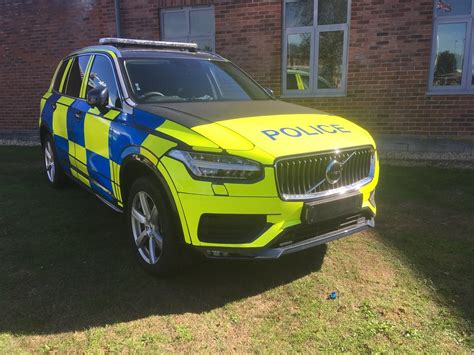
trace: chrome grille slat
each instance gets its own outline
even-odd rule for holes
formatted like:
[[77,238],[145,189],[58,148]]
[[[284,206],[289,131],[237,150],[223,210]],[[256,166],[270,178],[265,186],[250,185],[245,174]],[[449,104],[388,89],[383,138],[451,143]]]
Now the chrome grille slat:
[[[342,150],[341,152],[334,152],[318,153],[293,157],[283,158],[276,162],[275,166],[278,188],[281,197],[285,200],[301,200],[328,196],[334,193],[344,192],[346,189],[353,188],[368,183],[372,178],[373,167],[371,165],[375,161],[372,159],[374,152],[373,148],[368,146]],[[326,169],[328,164],[335,159],[340,162],[346,162],[343,167],[341,179],[334,184],[330,184],[326,179]],[[319,186],[315,187],[318,183],[322,183]]]

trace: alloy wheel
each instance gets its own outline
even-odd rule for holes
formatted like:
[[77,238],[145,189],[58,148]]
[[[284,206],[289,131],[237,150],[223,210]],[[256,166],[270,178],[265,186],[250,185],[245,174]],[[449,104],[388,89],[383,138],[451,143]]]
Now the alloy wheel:
[[131,213],[131,217],[132,231],[136,246],[141,256],[146,263],[152,265],[157,263],[161,254],[163,246],[163,239],[160,227],[158,215],[158,210],[152,198],[145,191],[139,191],[133,198]]
[[53,183],[55,178],[56,168],[55,169],[54,155],[51,143],[50,141],[47,141],[44,148],[44,155],[46,172],[48,177],[49,181]]

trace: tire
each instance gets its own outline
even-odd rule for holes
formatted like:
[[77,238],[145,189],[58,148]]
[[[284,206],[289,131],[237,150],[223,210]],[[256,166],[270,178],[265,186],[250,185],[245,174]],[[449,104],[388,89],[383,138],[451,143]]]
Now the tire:
[[45,138],[42,145],[45,168],[46,177],[51,186],[55,188],[59,188],[63,187],[66,181],[66,176],[59,162],[55,145],[51,135],[49,133]]
[[173,212],[166,196],[158,187],[156,181],[149,178],[139,178],[133,183],[128,197],[126,209],[126,215],[130,237],[131,245],[140,264],[147,272],[156,275],[163,275],[168,274],[182,267],[186,258],[183,246],[180,242],[182,239],[182,234],[178,218]]

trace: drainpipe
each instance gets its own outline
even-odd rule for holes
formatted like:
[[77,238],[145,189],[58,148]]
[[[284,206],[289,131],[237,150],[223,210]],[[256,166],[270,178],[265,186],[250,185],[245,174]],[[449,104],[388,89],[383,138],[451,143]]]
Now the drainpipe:
[[120,0],[114,0],[115,14],[116,35],[119,38],[123,37],[122,36],[121,20],[120,11]]

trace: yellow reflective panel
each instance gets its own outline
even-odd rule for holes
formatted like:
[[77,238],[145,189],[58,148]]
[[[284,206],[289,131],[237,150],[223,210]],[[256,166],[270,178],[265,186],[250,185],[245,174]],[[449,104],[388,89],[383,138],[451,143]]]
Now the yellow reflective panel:
[[109,130],[111,121],[87,113],[84,119],[84,130],[85,148],[108,159],[109,157]]
[[77,160],[76,161],[76,168],[85,175],[88,176],[89,176],[89,174],[88,170],[87,165],[86,165],[82,163]]
[[68,143],[68,149],[69,159],[71,166],[76,167],[75,150],[75,144],[74,142],[69,140]]
[[113,192],[114,196],[119,202],[123,201],[120,186],[120,165],[116,163],[111,160],[109,160],[110,173]]
[[53,112],[52,118],[53,128],[53,132],[56,136],[57,135],[66,139],[68,139],[67,120],[67,115],[68,107],[58,103],[56,108]]
[[[263,247],[282,231],[284,228],[301,223],[300,217],[303,204],[302,202],[284,202],[278,198],[238,197],[216,196],[208,196],[180,193],[179,198],[184,210],[188,227],[193,245],[210,246],[237,247],[247,248],[250,247]],[[199,241],[198,234],[198,228],[200,219],[203,213],[228,214],[268,214],[267,221],[273,224],[263,235],[256,240],[250,243],[236,244],[214,243],[207,243]]]
[[120,111],[112,109],[106,113],[102,116],[108,119],[113,120],[120,114]]
[[208,147],[218,149],[218,147],[216,144],[205,138],[201,135],[188,128],[176,123],[172,121],[167,120],[155,130],[177,139],[185,143],[190,146],[204,147]]
[[87,155],[85,147],[81,146],[82,145],[75,144],[75,156],[78,161],[84,164],[87,164]]
[[157,167],[160,173],[165,180],[168,187],[173,197],[174,202],[177,209],[183,232],[185,241],[186,243],[191,244],[191,239],[187,225],[186,218],[183,208],[174,184],[167,170],[160,161]]
[[96,107],[91,107],[88,111],[88,113],[96,115],[99,115],[97,116],[101,115],[101,114],[100,110]]
[[74,103],[75,99],[69,97],[63,96],[62,96],[57,100],[57,104],[58,103],[68,106],[72,105]]
[[[147,150],[155,156],[154,159],[158,159],[165,153],[170,149],[176,146],[176,143],[151,134],[150,133],[141,145],[141,146]],[[156,165],[156,161],[152,162]]]
[[364,145],[375,145],[373,140],[367,132],[353,123],[340,117],[324,114],[295,114],[293,115],[279,115],[250,117],[220,121],[219,125],[224,126],[251,141],[263,151],[275,157],[339,149]]
[[242,151],[240,150],[235,150],[229,149],[226,151],[228,154],[235,155],[245,158],[257,161],[265,165],[273,165],[275,160],[275,157],[271,155],[257,147],[252,148],[254,149]]
[[77,173],[76,176],[80,182],[81,181],[84,184],[89,187],[91,187],[89,179],[85,177],[79,173]]
[[145,148],[141,147],[140,150],[140,154],[148,159],[153,165],[157,165],[158,163],[158,158],[151,152]]
[[193,127],[192,130],[200,134],[205,137],[214,142],[219,146],[225,149],[246,150],[251,150],[254,146],[249,140],[234,132],[233,131],[214,123],[209,123],[211,124],[207,124]]

